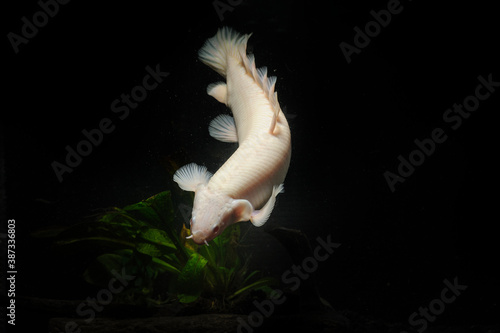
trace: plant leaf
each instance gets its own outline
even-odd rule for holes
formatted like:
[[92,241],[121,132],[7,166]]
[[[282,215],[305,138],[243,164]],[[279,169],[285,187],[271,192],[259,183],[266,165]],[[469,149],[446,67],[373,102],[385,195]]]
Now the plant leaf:
[[180,302],[185,303],[189,303],[195,301],[200,296],[203,291],[203,283],[204,269],[207,263],[206,259],[197,253],[193,253],[183,268],[180,274],[178,275],[176,287],[178,294],[178,298]]
[[171,199],[171,195],[170,191],[164,191],[146,200],[148,201],[153,209],[155,210],[159,217],[162,225],[172,225],[173,223],[174,212],[173,208],[173,204]]
[[37,238],[50,238],[57,237],[61,232],[65,231],[68,227],[64,226],[48,226],[50,227],[45,227],[37,230],[31,233],[31,236]]
[[145,242],[139,242],[137,246],[137,250],[142,253],[147,254],[153,257],[158,257],[168,253],[171,253],[177,250],[175,246],[167,236],[166,232],[162,230],[153,228],[143,228],[138,236],[138,240],[142,240]]
[[137,203],[125,207],[122,209],[138,220],[142,220],[155,227],[163,227],[166,225],[172,225],[173,221],[173,204],[172,204],[170,191],[164,191],[153,196],[147,199]]
[[99,286],[106,287],[113,276],[112,271],[114,270],[120,273],[128,260],[128,258],[124,256],[119,254],[108,253],[99,256],[85,271],[83,275],[84,278],[88,283]]
[[56,242],[56,245],[68,245],[80,242],[95,242],[102,246],[107,246],[115,248],[134,248],[135,246],[134,244],[123,240],[113,238],[105,237],[82,237],[84,238],[64,240]]
[[268,286],[275,283],[275,278],[270,277],[266,277],[258,280],[257,281],[242,288],[233,293],[232,295],[228,297],[228,301],[229,300],[233,299],[239,295],[254,289],[258,289],[259,288]]
[[161,225],[161,220],[159,216],[155,210],[151,207],[150,203],[143,201],[124,207],[123,211],[124,210],[130,215],[136,219],[142,221],[144,221],[154,226],[158,226]]
[[180,274],[181,272],[180,270],[171,264],[159,258],[152,257],[152,262],[162,271],[167,271],[176,274]]

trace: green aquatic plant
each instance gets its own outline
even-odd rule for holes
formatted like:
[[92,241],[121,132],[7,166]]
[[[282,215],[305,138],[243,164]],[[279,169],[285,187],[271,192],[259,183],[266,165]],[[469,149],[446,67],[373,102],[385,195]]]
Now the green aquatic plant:
[[173,205],[170,192],[164,191],[143,201],[121,208],[115,207],[89,221],[82,222],[69,227],[38,231],[35,236],[55,237],[55,243],[61,251],[91,249],[98,253],[94,261],[85,269],[83,276],[86,281],[97,286],[107,286],[113,277],[113,272],[125,270],[127,274],[134,277],[126,291],[119,295],[124,301],[136,303],[160,303],[175,298],[182,303],[191,303],[202,297],[215,300],[211,303],[223,308],[233,305],[250,291],[258,289],[267,290],[274,280],[266,277],[258,279],[259,271],[248,271],[248,262],[241,257],[239,240],[241,236],[240,226],[236,224],[228,228],[208,246],[200,246],[185,238],[191,233],[184,225],[181,229],[175,227]]

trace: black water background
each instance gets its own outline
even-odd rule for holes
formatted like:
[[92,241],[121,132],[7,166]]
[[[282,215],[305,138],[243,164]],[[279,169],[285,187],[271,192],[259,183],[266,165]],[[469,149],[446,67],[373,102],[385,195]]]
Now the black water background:
[[[207,84],[222,79],[197,60],[196,53],[206,38],[212,36],[220,25],[229,25],[243,32],[254,32],[250,45],[259,65],[265,65],[278,79],[277,88],[282,107],[292,116],[293,154],[285,190],[269,223],[304,230],[314,247],[316,237],[329,235],[342,246],[328,261],[321,263],[315,275],[322,296],[336,307],[405,323],[409,315],[440,295],[444,280],[456,277],[470,288],[438,318],[444,323],[472,323],[491,322],[498,311],[498,275],[493,268],[498,260],[495,205],[494,135],[498,125],[492,119],[498,108],[498,90],[454,132],[442,121],[443,112],[474,92],[478,76],[493,73],[493,79],[500,80],[492,10],[485,5],[435,4],[419,2],[403,3],[404,9],[348,65],[338,46],[343,41],[352,44],[355,26],[362,26],[372,18],[369,11],[383,9],[388,2],[351,5],[343,1],[326,7],[318,3],[249,1],[235,8],[221,23],[211,4],[161,8],[153,4],[109,6],[73,3],[61,7],[59,13],[16,55],[8,48],[9,84],[3,122],[6,165],[6,217],[17,220],[19,294],[52,298],[85,298],[91,292],[78,277],[80,273],[51,257],[37,257],[37,249],[31,247],[29,233],[48,224],[70,224],[100,208],[127,205],[174,186],[165,166],[172,155],[180,163],[197,162],[214,171],[235,148],[210,139],[206,130],[209,120],[227,110],[204,93]],[[450,137],[392,194],[382,174],[397,169],[399,154],[406,156],[416,148],[413,140],[427,138],[435,127],[445,128]],[[60,183],[51,168],[52,161],[64,161],[66,144],[75,147],[82,138],[81,130],[95,128],[102,118],[111,118],[117,128]],[[112,101],[141,83],[147,66],[157,66],[171,75],[122,121],[109,109]],[[265,239],[253,257],[267,260],[265,270],[279,274],[291,265],[284,251],[260,230],[248,230],[248,239]],[[40,10],[36,4],[17,6],[9,12],[8,31],[20,31],[20,18]]]

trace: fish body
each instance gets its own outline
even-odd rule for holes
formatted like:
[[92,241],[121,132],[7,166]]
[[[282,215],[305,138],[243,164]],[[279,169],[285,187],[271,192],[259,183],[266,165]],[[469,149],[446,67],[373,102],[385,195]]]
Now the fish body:
[[174,175],[174,179],[182,189],[195,192],[191,224],[192,239],[199,244],[206,243],[219,235],[228,226],[233,223],[250,220],[255,226],[262,226],[268,219],[273,209],[277,195],[283,190],[283,182],[289,167],[291,152],[291,134],[285,115],[281,111],[275,90],[276,77],[267,77],[267,68],[256,69],[253,55],[246,55],[246,46],[250,35],[242,35],[225,26],[213,37],[207,40],[199,53],[200,60],[226,78],[226,83],[220,82],[210,84],[207,89],[207,93],[226,105],[231,109],[233,116],[221,115],[215,118],[209,125],[209,132],[212,137],[225,142],[238,142],[238,148],[213,176],[202,166],[191,163],[179,169]]

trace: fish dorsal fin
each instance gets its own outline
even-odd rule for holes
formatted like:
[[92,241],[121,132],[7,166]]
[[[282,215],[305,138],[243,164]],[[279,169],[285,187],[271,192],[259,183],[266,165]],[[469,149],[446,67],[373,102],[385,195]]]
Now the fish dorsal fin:
[[173,180],[178,183],[180,188],[186,191],[196,191],[197,186],[201,184],[206,185],[212,176],[205,166],[201,166],[194,163],[190,163],[182,167],[176,171],[173,177]]
[[277,79],[275,76],[267,77],[267,67],[264,67],[257,69],[255,63],[255,58],[253,54],[246,55],[246,45],[247,47],[246,41],[240,45],[239,50],[243,65],[247,72],[261,88],[264,92],[266,96],[270,103],[273,110],[273,116],[270,128],[268,133],[273,133],[276,126],[278,117],[281,110],[280,106],[278,101],[277,92],[275,92],[275,87]]
[[[276,78],[267,77],[267,69],[264,67],[260,69],[256,68],[254,56],[252,54],[246,55],[247,44],[251,34],[247,34],[243,35],[228,27],[222,27],[213,37],[208,39],[198,53],[201,61],[209,66],[226,78],[229,57],[234,58],[241,62],[246,71],[262,89],[266,97],[269,101],[273,111],[273,115],[270,128],[269,133],[273,134],[275,129],[280,111],[280,107],[275,89]],[[224,97],[227,97],[227,90],[220,84],[216,85],[210,86],[208,92],[218,100],[224,103]]]

